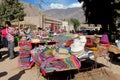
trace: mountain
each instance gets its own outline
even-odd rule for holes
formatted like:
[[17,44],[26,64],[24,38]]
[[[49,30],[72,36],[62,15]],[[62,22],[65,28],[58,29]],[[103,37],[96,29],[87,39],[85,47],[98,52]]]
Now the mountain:
[[27,17],[38,16],[39,14],[39,9],[32,5],[33,4],[26,3],[24,2],[23,4],[24,8],[24,12],[25,12]]
[[[55,19],[63,19],[61,20],[66,19],[75,18],[79,20],[81,22],[85,22],[85,18],[83,9],[81,8],[70,8],[66,9],[53,9],[47,10],[43,12],[44,14]],[[34,5],[24,2],[22,2],[24,7],[24,12],[26,13],[26,17],[30,17],[39,16],[39,9],[34,6]],[[3,0],[0,0],[0,4],[1,2]]]
[[57,19],[66,19],[75,18],[79,20],[81,22],[85,22],[85,17],[84,12],[82,8],[78,7],[79,8],[75,8],[61,9],[53,9],[45,11],[44,12],[47,16]]

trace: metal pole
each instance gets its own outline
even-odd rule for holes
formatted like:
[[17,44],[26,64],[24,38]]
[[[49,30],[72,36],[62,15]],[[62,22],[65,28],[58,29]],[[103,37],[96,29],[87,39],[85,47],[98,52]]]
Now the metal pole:
[[42,27],[42,18],[41,5],[41,0],[38,0],[39,12],[39,27],[43,28]]

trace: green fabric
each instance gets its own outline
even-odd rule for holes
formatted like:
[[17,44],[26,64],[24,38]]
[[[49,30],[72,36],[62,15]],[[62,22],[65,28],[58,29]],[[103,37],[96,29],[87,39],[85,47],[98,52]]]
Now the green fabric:
[[17,36],[15,36],[15,39],[18,43],[20,40],[21,39]]

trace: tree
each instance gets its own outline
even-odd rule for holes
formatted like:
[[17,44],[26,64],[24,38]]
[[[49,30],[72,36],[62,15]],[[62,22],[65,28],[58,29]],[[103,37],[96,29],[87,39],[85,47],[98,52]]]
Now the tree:
[[7,20],[12,21],[22,21],[23,20],[25,15],[24,10],[23,4],[18,1],[20,0],[3,0],[1,4],[0,5],[0,10],[1,14],[0,12],[0,18],[2,22]]
[[116,23],[116,20],[118,16],[119,15],[118,10],[120,10],[120,5],[119,7],[120,3],[120,0],[77,0],[80,2],[84,1],[82,2],[84,2],[83,6],[84,12],[85,10],[86,22],[89,24],[101,24],[102,26],[102,31],[103,33],[107,33],[109,30],[109,33],[116,32],[116,25],[115,27]]
[[75,18],[71,18],[70,21],[73,25],[75,30],[76,31],[77,31],[79,26],[80,26],[80,24],[79,20]]

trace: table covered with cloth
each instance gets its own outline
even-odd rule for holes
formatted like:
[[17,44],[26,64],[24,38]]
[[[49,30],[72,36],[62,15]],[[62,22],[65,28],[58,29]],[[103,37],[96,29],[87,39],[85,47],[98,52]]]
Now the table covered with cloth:
[[54,72],[59,72],[72,70],[76,70],[80,68],[81,66],[80,62],[78,61],[76,56],[71,55],[70,57],[66,58],[58,58],[54,57],[53,52],[53,50],[56,48],[52,47],[54,48],[43,47],[41,48],[36,48],[32,50],[31,49],[31,54],[34,62],[39,66],[41,73],[45,76],[46,76]]
[[70,56],[69,58],[61,59],[54,58],[50,58],[45,61],[41,63],[40,68],[40,70],[44,76],[45,76],[53,72],[58,72],[72,70],[76,70],[80,68],[81,66],[81,65],[75,56]]

